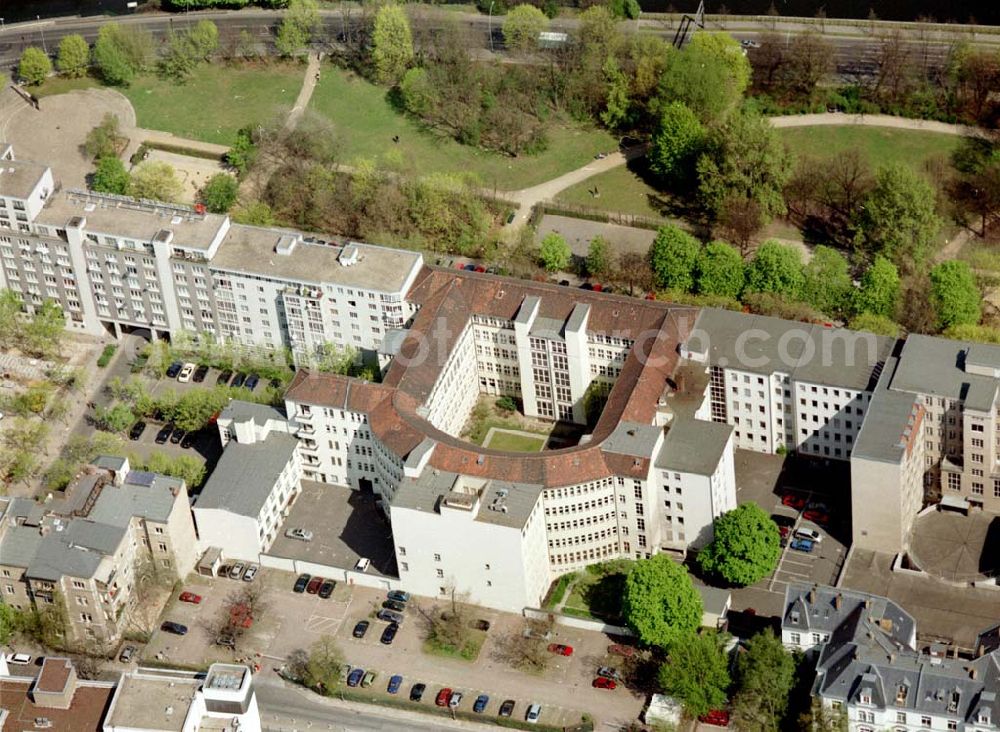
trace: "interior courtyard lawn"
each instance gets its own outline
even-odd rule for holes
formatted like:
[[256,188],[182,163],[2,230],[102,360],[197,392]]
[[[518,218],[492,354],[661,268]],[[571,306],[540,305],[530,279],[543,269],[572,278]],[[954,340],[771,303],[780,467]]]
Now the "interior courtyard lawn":
[[949,156],[961,142],[961,136],[921,131],[853,125],[837,126],[819,126],[778,129],[779,136],[797,156],[830,157],[847,149],[856,149],[875,167],[893,163],[904,163],[921,172],[927,160],[939,155]]
[[180,137],[226,145],[234,143],[237,130],[247,125],[267,122],[279,111],[287,112],[294,104],[303,82],[305,66],[293,63],[275,63],[248,66],[200,65],[192,78],[183,84],[151,75],[139,77],[129,87],[120,89],[129,99],[136,111],[138,127],[168,132]]
[[[569,124],[552,124],[548,126],[548,146],[538,155],[522,155],[514,158],[460,144],[452,139],[423,129],[418,122],[395,109],[387,98],[387,89],[372,84],[351,72],[325,64],[319,82],[311,99],[310,108],[331,120],[338,129],[343,161],[349,163],[360,158],[381,158],[387,152],[399,152],[406,170],[419,173],[440,172],[467,172],[476,174],[486,189],[515,190],[535,185],[587,164],[598,152],[610,152],[617,148],[616,138],[604,130]],[[392,142],[397,135],[400,143]]]
[[522,432],[512,433],[497,430],[488,436],[483,446],[487,448],[511,452],[538,452],[542,450],[546,442],[546,437]]

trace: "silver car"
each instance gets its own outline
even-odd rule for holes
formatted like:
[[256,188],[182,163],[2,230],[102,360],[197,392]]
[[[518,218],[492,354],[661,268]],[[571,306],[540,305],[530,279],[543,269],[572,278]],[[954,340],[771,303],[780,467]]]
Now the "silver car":
[[300,540],[307,542],[313,540],[313,532],[311,531],[299,528],[291,528],[286,530],[285,535],[286,537]]
[[230,569],[228,575],[230,579],[238,580],[242,577],[244,572],[245,566],[242,562],[236,562]]
[[259,570],[259,565],[255,564],[250,564],[247,568],[243,575],[242,579],[246,582],[252,582],[255,578],[256,575]]

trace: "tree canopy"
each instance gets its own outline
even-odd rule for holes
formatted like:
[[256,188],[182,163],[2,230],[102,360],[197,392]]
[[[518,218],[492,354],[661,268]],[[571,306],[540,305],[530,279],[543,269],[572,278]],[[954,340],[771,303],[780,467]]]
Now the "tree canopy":
[[699,294],[738,298],[743,289],[745,281],[745,271],[743,259],[738,251],[731,245],[723,241],[713,241],[704,246],[699,253],[695,267],[696,290]]
[[653,171],[668,181],[677,184],[694,179],[696,161],[705,143],[706,131],[694,112],[682,102],[674,101],[664,106],[660,112],[657,128],[652,139],[650,154],[650,165]]
[[746,287],[749,291],[781,295],[794,300],[800,297],[805,280],[800,251],[792,246],[769,240],[758,248],[754,257],[747,266]]
[[587,272],[590,276],[603,278],[610,274],[613,267],[611,249],[609,244],[603,236],[597,235],[591,241],[588,250],[588,254],[585,261]]
[[736,668],[737,692],[733,700],[732,713],[734,726],[742,732],[772,732],[782,727],[782,722],[788,709],[789,697],[795,682],[795,665],[792,656],[786,651],[781,642],[769,629],[751,637],[746,646],[746,652],[737,655]]
[[766,512],[754,503],[745,503],[723,514],[713,522],[714,540],[698,553],[698,563],[706,573],[716,575],[733,584],[743,586],[751,585],[767,575],[776,567],[781,552],[779,528]]
[[90,181],[90,188],[95,191],[126,196],[129,190],[130,182],[130,176],[123,163],[116,155],[106,155],[98,159],[97,168]]
[[409,21],[402,6],[391,2],[380,7],[376,14],[372,36],[372,57],[376,80],[380,83],[392,85],[398,82],[412,62],[414,55],[412,36]]
[[537,48],[540,33],[548,27],[549,20],[539,8],[529,4],[520,4],[509,10],[504,19],[502,29],[505,45],[509,49],[516,52],[527,52]]
[[128,85],[136,74],[148,67],[153,53],[153,42],[150,33],[137,26],[108,23],[101,26],[93,52],[94,62],[104,80],[110,85]]
[[853,304],[854,288],[849,264],[846,258],[835,249],[825,246],[819,246],[814,249],[811,260],[804,266],[804,278],[802,296],[805,301],[821,312],[829,316],[838,317],[849,310]]
[[279,27],[275,41],[276,47],[281,55],[287,57],[294,56],[304,49],[322,28],[322,22],[319,14],[316,0],[288,0],[288,9]]
[[131,174],[130,193],[133,197],[169,202],[175,202],[180,198],[182,191],[182,186],[173,167],[162,161],[147,161],[140,164]]
[[[679,101],[688,106],[704,125],[720,124],[737,107],[749,80],[749,67],[738,44],[725,34],[698,32],[683,51],[670,56],[669,67],[661,82],[661,95],[664,102]],[[739,59],[733,58],[723,35],[735,44]]]
[[702,246],[696,238],[674,225],[666,225],[659,228],[647,255],[658,287],[686,292],[693,290],[695,264]]
[[565,270],[571,260],[571,250],[564,238],[556,232],[551,232],[542,239],[539,246],[539,261],[547,271],[554,272]]
[[44,81],[52,71],[52,63],[48,56],[42,49],[33,46],[25,49],[21,56],[18,68],[18,76],[30,85],[37,85]]
[[712,631],[699,634],[693,633],[683,636],[672,644],[667,660],[660,668],[658,678],[663,692],[679,701],[689,716],[697,717],[724,706],[727,700],[727,690],[731,682],[724,647],[727,636]]
[[855,310],[860,314],[864,314],[891,319],[895,315],[898,303],[900,290],[900,279],[896,266],[886,257],[877,254],[872,263],[861,276],[859,289],[855,294]]
[[656,554],[651,559],[639,559],[630,570],[626,578],[622,602],[623,616],[643,643],[669,649],[677,641],[696,630],[701,624],[702,602],[684,566],[675,562],[666,554]]
[[973,273],[967,262],[956,260],[950,260],[937,265],[930,271],[931,294],[938,317],[938,328],[943,330],[957,326],[973,326],[978,324],[981,316],[981,294]]
[[60,42],[57,60],[57,69],[64,75],[70,77],[78,77],[84,75],[90,62],[90,49],[88,43],[81,35],[75,34],[65,35]]
[[224,173],[217,173],[210,178],[200,192],[200,200],[211,213],[226,213],[235,203],[238,195],[239,187],[238,183],[231,175]]

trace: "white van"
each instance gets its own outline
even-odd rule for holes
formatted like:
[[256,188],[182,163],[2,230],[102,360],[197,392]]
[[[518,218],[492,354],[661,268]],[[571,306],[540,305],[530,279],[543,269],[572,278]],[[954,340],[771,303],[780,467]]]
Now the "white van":
[[21,653],[15,653],[9,655],[7,658],[7,663],[15,665],[27,665],[31,663],[32,658],[29,654]]
[[362,572],[366,572],[370,565],[370,558],[362,557],[358,559],[354,568],[357,571]]
[[807,539],[818,543],[822,541],[822,536],[817,530],[805,528],[799,528],[795,530],[794,535],[797,538]]

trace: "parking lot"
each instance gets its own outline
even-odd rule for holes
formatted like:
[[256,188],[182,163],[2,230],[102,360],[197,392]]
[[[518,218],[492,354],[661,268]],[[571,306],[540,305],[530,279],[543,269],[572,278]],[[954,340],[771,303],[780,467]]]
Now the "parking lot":
[[[279,557],[309,561],[323,565],[351,569],[360,557],[367,557],[372,561],[368,573],[397,576],[391,531],[387,522],[376,507],[373,495],[343,487],[303,480],[302,491],[295,501],[280,533],[268,553]],[[285,536],[284,530],[295,528],[311,531],[314,538],[307,542]]]

